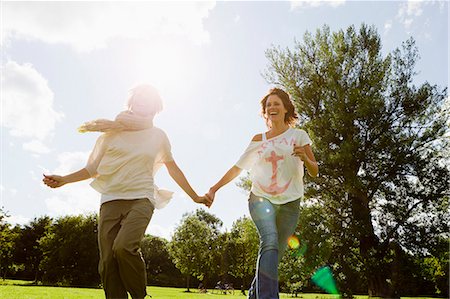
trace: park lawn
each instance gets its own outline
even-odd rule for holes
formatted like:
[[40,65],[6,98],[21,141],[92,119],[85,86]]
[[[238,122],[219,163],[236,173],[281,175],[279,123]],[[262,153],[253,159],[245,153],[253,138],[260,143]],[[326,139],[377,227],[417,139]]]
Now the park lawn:
[[[83,288],[55,287],[30,285],[31,282],[15,280],[0,280],[0,299],[104,299],[103,289]],[[196,289],[192,288],[190,293],[186,293],[184,288],[155,287],[149,286],[146,291],[154,298],[169,299],[243,299],[247,298],[240,294],[239,290],[235,291],[234,295],[228,294],[227,295],[214,293],[211,289],[205,294],[198,293]],[[319,294],[299,294],[297,298],[308,299],[335,299],[339,297],[333,295]],[[286,294],[280,294],[280,298],[296,298]],[[402,297],[402,299],[430,299],[432,298],[418,297],[410,298]],[[367,299],[369,296],[354,296],[358,299]]]
[[[0,280],[0,299],[104,299],[103,289],[83,288],[55,287],[30,285],[31,282],[15,280]],[[225,295],[216,293],[209,289],[207,294],[199,294],[196,289],[192,288],[190,293],[186,293],[184,288],[155,287],[149,286],[146,291],[154,298],[169,299],[243,299],[247,298],[240,294],[239,290],[235,291],[234,295],[229,294]],[[322,295],[303,295],[303,299],[334,299],[336,296]],[[293,298],[285,294],[282,294],[280,298]]]

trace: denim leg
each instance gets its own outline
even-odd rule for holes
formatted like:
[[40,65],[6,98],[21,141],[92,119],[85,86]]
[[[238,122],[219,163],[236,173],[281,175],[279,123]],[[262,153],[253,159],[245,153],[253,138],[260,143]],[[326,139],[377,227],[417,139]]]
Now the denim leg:
[[301,200],[296,200],[279,206],[277,218],[277,227],[279,239],[278,259],[280,262],[286,250],[287,245],[288,241],[288,238],[294,234],[296,229],[300,212],[299,205]]
[[279,299],[278,284],[278,250],[279,246],[276,222],[277,206],[266,199],[250,194],[249,207],[251,216],[257,228],[260,238],[260,245],[256,272],[255,283],[249,291],[249,297],[255,293],[257,299]]
[[253,280],[252,281],[252,282],[248,291],[248,295],[247,299],[256,299],[256,275]]

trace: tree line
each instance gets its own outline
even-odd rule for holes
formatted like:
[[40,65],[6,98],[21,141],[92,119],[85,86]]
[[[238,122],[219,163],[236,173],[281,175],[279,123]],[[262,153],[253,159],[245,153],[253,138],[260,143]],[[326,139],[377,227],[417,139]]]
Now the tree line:
[[[271,47],[266,52],[268,66],[263,75],[268,82],[284,89],[291,95],[300,117],[299,125],[311,136],[320,171],[319,177],[313,179],[306,177],[306,191],[295,236],[290,242],[291,248],[280,265],[280,282],[283,291],[294,292],[320,291],[309,280],[319,267],[329,265],[343,297],[361,294],[377,297],[392,298],[403,296],[449,296],[449,226],[450,170],[449,105],[447,88],[425,82],[417,85],[415,65],[420,55],[412,37],[391,52],[383,54],[381,39],[375,28],[364,24],[358,29],[353,26],[332,33],[327,25],[313,33],[308,32],[291,48]],[[158,249],[162,256],[154,256],[148,264],[149,282],[164,285],[191,286],[202,280],[209,288],[220,279],[247,288],[254,272],[258,238],[251,219],[242,218],[235,222],[230,232],[221,232],[221,220],[201,209],[183,217],[170,242],[149,236],[143,241],[143,252],[146,259]],[[34,280],[83,285],[98,282],[96,270],[95,216],[73,216],[52,220],[47,217],[36,219],[28,226],[10,228],[2,215],[1,222],[0,275],[25,275]],[[249,191],[249,181],[245,178],[237,185]],[[24,236],[41,236],[34,241],[18,241]],[[79,246],[72,245],[64,247],[67,241],[80,242]],[[91,265],[83,271],[80,266],[85,262]]]
[[[218,281],[232,285],[237,290],[248,288],[254,275],[259,239],[256,229],[250,218],[242,217],[234,222],[230,231],[222,231],[222,220],[202,209],[198,209],[194,212],[185,214],[176,228],[171,241],[158,237],[146,235],[141,244],[142,254],[147,266],[148,285],[196,288],[201,283],[208,288],[214,288]],[[36,284],[68,286],[100,287],[100,279],[98,273],[97,214],[66,216],[55,219],[45,216],[38,218],[23,226],[12,226],[5,222],[5,211],[0,214],[0,272],[3,278],[31,280]],[[344,295],[363,294],[367,292],[367,284],[364,280],[363,267],[349,255],[344,264],[339,264],[341,258],[349,252],[333,252],[334,240],[331,231],[327,228],[328,222],[325,211],[315,205],[302,205],[299,224],[287,252],[280,265],[280,286],[283,291],[295,294],[302,292],[322,292],[311,281],[311,277],[318,268],[327,265],[331,266],[338,286]],[[402,259],[397,261],[397,268],[391,270],[399,294],[413,296],[424,295],[437,296],[448,296],[448,269],[445,262],[448,243],[442,240],[436,244],[436,251],[441,255],[430,255],[424,258],[402,251]],[[350,274],[353,280],[347,279]],[[359,271],[353,270],[359,266]]]

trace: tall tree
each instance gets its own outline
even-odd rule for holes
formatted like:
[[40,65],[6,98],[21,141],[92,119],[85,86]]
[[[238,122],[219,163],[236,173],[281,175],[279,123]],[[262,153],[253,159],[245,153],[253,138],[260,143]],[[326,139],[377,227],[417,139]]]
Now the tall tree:
[[7,212],[3,210],[3,206],[0,209],[0,278],[5,279],[7,273],[13,265],[13,252],[15,240],[17,237],[17,230],[13,229],[10,224],[5,221],[8,216]]
[[43,257],[43,251],[38,241],[47,234],[52,224],[52,219],[45,215],[44,217],[36,218],[28,224],[21,228],[17,239],[16,239],[14,251],[14,263],[23,265],[24,271],[19,275],[23,279],[34,279],[35,283],[42,278],[42,273],[39,269],[39,266]]
[[145,260],[147,273],[147,281],[148,285],[165,286],[175,286],[180,287],[180,281],[182,281],[183,277],[180,271],[175,266],[170,256],[168,249],[168,241],[162,238],[149,235],[146,235],[141,242],[141,248],[144,260]]
[[449,215],[445,209],[448,205],[450,177],[448,166],[448,152],[449,140],[443,136],[448,129],[448,113],[442,113],[443,104],[447,96],[447,89],[426,82],[417,87],[413,80],[416,74],[414,67],[419,54],[413,39],[408,40],[398,49],[384,56],[380,38],[375,28],[362,25],[358,31],[354,26],[331,33],[329,27],[325,26],[314,34],[306,33],[302,41],[296,41],[293,49],[273,47],[265,52],[270,64],[264,77],[270,82],[284,88],[292,95],[301,117],[301,125],[312,137],[321,175],[310,183],[307,196],[315,198],[321,202],[334,221],[332,233],[345,239],[333,248],[341,257],[342,274],[350,278],[352,270],[344,271],[345,261],[356,260],[362,264],[369,295],[385,297],[397,296],[391,280],[396,278],[391,270],[395,252],[390,248],[394,241],[405,251],[424,256],[430,256],[434,245],[439,237],[449,238]]
[[211,283],[219,281],[228,281],[229,256],[227,253],[227,246],[229,239],[229,233],[221,233],[220,229],[222,228],[223,222],[216,216],[210,213],[203,209],[198,209],[194,212],[198,219],[206,223],[210,229],[212,233],[212,241],[209,245],[210,268],[208,270],[208,281],[203,281],[204,286],[208,288],[208,283],[211,287],[216,285]]
[[180,225],[176,228],[169,246],[169,252],[176,266],[187,278],[187,291],[190,291],[190,277],[193,276],[197,278],[201,281],[205,279],[212,265],[211,246],[214,242],[214,232],[207,222],[200,220],[198,216],[193,214],[187,214],[183,216]]
[[43,273],[43,281],[60,285],[83,286],[98,286],[100,282],[98,271],[98,264],[99,258],[97,240],[97,215],[80,216],[67,216],[56,219],[46,236],[40,239],[39,243],[44,253],[44,258],[41,263],[40,268]]
[[232,226],[228,243],[228,250],[230,274],[235,277],[241,279],[241,284],[244,289],[248,288],[255,273],[256,263],[258,251],[259,237],[255,226],[252,220],[246,216],[235,221]]

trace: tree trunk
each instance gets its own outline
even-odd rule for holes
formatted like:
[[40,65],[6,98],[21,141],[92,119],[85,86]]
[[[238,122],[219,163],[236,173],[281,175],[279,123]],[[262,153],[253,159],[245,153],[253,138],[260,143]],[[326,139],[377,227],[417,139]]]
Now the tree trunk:
[[393,291],[387,280],[389,277],[387,272],[389,268],[386,261],[385,263],[387,251],[383,248],[381,248],[378,238],[375,234],[372,222],[370,210],[367,197],[363,192],[354,192],[348,195],[352,205],[355,233],[359,240],[359,247],[363,262],[368,285],[368,293],[369,297],[373,297],[392,298]]
[[190,292],[190,275],[188,274],[186,279],[187,283],[187,292]]

